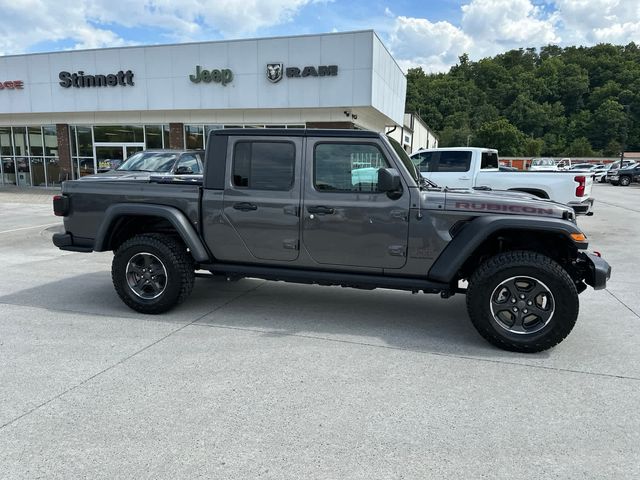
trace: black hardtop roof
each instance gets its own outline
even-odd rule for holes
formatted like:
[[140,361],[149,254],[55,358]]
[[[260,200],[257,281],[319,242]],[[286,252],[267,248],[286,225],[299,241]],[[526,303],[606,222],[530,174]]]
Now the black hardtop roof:
[[275,136],[296,137],[300,136],[331,137],[362,138],[379,138],[380,135],[376,132],[366,130],[344,129],[293,129],[249,128],[230,128],[228,129],[222,129],[212,130],[210,135],[258,136]]

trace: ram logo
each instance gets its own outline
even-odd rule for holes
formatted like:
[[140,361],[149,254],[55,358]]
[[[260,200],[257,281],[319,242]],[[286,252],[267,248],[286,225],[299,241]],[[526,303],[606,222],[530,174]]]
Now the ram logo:
[[267,66],[267,78],[270,82],[275,83],[279,82],[283,76],[283,63],[268,63]]

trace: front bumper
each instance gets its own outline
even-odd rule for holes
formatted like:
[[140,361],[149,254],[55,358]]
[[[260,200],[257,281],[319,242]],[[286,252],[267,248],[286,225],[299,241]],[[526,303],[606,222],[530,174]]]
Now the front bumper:
[[573,208],[576,214],[580,214],[584,215],[590,213],[593,207],[594,202],[594,198],[590,197],[580,202],[570,202],[568,205]]
[[611,273],[611,266],[603,259],[594,253],[584,252],[579,253],[580,258],[585,265],[584,274],[585,276],[584,281],[596,290],[598,290],[606,288],[606,282],[610,279]]

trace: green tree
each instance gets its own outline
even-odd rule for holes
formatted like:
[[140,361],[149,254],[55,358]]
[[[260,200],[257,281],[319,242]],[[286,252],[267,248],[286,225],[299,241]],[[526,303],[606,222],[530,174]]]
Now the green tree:
[[515,156],[524,154],[525,135],[513,125],[506,118],[502,118],[495,121],[484,123],[478,130],[473,140],[474,145],[479,146],[498,149],[503,156]]
[[572,157],[585,157],[596,156],[587,138],[581,137],[572,141],[571,143],[565,152],[565,155]]
[[525,140],[524,147],[524,155],[533,157],[537,157],[542,154],[542,150],[544,146],[544,140],[540,139],[533,138],[529,138]]

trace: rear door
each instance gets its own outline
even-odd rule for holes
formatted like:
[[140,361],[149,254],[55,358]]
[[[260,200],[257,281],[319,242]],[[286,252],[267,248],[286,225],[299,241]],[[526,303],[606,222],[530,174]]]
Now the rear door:
[[238,242],[245,246],[232,258],[236,262],[261,260],[292,261],[298,258],[299,248],[299,227],[300,183],[298,173],[301,165],[303,137],[240,137],[230,137],[229,151],[232,159],[227,166],[227,176],[229,180],[225,187],[223,199],[223,215],[236,234]]
[[330,265],[345,269],[357,267],[380,269],[398,269],[405,265],[408,239],[410,195],[406,184],[396,196],[378,191],[377,169],[392,166],[381,141],[354,138],[326,139],[308,137],[307,141],[305,167],[303,211],[303,244],[312,259],[319,264]]

